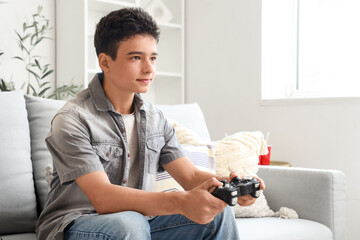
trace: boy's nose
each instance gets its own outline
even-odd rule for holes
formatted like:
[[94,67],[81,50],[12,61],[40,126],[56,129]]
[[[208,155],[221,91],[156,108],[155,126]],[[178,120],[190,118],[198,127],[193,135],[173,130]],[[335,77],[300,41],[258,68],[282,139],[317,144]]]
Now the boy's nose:
[[155,71],[155,65],[149,61],[146,61],[144,64],[143,68],[143,72],[146,73],[151,73]]

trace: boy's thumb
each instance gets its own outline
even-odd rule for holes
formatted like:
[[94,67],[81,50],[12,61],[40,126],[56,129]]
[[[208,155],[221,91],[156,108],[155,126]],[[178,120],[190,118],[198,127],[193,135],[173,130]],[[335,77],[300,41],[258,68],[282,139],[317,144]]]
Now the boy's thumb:
[[214,177],[213,177],[209,179],[202,185],[202,187],[204,190],[212,192],[215,187],[221,186],[224,184],[218,180]]

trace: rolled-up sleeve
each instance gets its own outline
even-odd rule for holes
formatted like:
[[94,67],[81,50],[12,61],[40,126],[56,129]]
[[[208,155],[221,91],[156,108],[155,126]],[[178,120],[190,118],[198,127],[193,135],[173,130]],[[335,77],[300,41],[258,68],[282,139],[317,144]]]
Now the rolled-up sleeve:
[[94,151],[91,145],[90,136],[88,129],[81,122],[77,117],[70,113],[61,113],[56,115],[52,122],[52,127],[46,141],[47,146],[52,156],[54,165],[60,179],[61,184],[67,184],[84,175],[91,172],[104,170],[98,156]]
[[164,132],[165,144],[161,151],[161,153],[159,163],[160,166],[164,165],[173,161],[177,159],[185,156],[184,152],[176,137],[176,135],[175,130],[171,124],[168,120],[164,118]]

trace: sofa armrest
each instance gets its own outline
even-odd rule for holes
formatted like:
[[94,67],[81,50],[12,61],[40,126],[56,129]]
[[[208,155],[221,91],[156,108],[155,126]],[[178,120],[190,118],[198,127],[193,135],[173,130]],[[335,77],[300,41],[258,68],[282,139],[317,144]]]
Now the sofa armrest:
[[265,182],[266,186],[264,193],[271,209],[276,211],[281,207],[288,207],[296,210],[300,218],[315,221],[324,224],[332,230],[335,239],[345,239],[346,215],[346,195],[345,176],[342,172],[335,170],[312,169],[284,167],[264,166],[260,166],[258,174]]

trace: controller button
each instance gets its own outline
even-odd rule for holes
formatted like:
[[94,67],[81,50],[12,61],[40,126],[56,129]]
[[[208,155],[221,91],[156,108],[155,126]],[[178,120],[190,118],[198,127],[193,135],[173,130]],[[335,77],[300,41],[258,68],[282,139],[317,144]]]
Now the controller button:
[[233,198],[231,202],[232,207],[233,206],[236,205],[237,201],[237,198]]
[[236,193],[238,192],[235,191],[231,192],[231,194],[232,196],[236,196],[238,194]]
[[258,188],[260,185],[260,183],[256,183],[258,184],[255,184],[255,188]]
[[260,191],[256,191],[258,192],[255,192],[255,196],[258,197],[260,196]]

